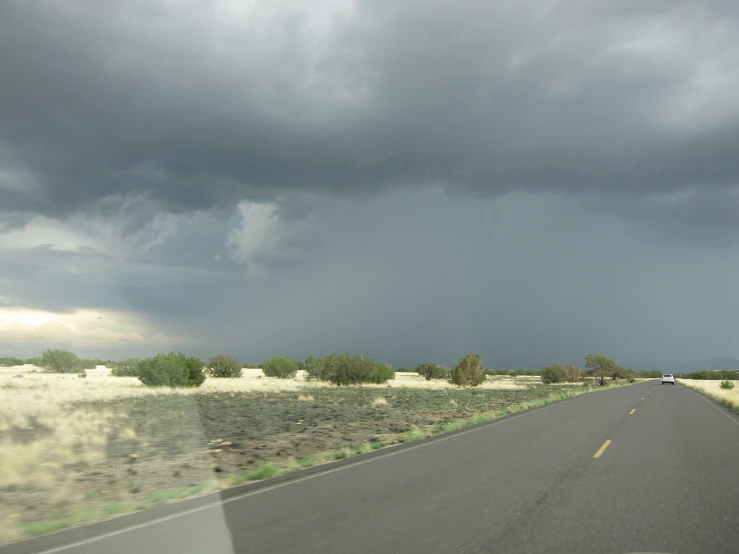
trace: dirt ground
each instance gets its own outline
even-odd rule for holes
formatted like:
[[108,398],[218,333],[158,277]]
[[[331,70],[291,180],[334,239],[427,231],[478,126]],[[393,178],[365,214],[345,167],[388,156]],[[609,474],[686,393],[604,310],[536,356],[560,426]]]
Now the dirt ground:
[[[0,377],[0,443],[0,542],[47,532],[84,521],[142,509],[159,503],[234,485],[233,477],[260,470],[268,462],[286,469],[309,465],[316,455],[402,442],[404,433],[430,430],[451,422],[562,392],[563,388],[522,381],[488,382],[486,387],[465,390],[443,383],[428,383],[417,376],[403,377],[388,385],[339,388],[308,383],[299,379],[285,381],[253,375],[240,380],[209,380],[199,389],[182,392],[146,389],[128,379],[108,377],[104,372],[91,372],[85,380],[75,376],[39,375],[30,370],[25,374],[4,371]],[[400,386],[404,379],[414,385]]]

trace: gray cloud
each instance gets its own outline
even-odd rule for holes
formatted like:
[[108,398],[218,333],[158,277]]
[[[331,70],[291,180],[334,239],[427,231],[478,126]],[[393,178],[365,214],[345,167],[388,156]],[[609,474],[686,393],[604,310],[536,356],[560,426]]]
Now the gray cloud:
[[[392,1],[261,2],[243,10],[231,0],[11,1],[0,3],[0,318],[23,308],[73,316],[86,333],[48,331],[64,344],[130,355],[176,346],[206,357],[218,350],[253,361],[278,353],[301,357],[341,350],[364,351],[404,366],[426,361],[449,363],[467,351],[481,351],[489,365],[539,365],[603,351],[621,360],[699,358],[717,354],[735,355],[735,290],[739,163],[739,8],[735,2],[566,0],[562,2]],[[7,352],[25,345],[35,355],[39,342],[24,330],[0,345]],[[111,329],[98,329],[80,310],[104,310]]]
[[226,13],[227,2],[183,2],[176,5],[131,1],[91,3],[80,0],[61,3],[5,2],[0,9],[0,72],[4,81],[0,131],[5,159],[13,159],[14,184],[0,189],[3,208],[57,217],[84,209],[117,211],[126,197],[140,203],[136,218],[147,219],[162,211],[177,213],[232,206],[238,199],[271,200],[282,194],[312,191],[342,196],[373,193],[398,186],[440,184],[467,194],[498,195],[512,190],[547,191],[597,195],[624,192],[637,196],[709,187],[735,187],[739,174],[739,107],[732,92],[739,83],[737,9],[733,2],[715,0],[700,8],[692,2],[609,3],[575,0],[555,4],[527,3],[358,2],[352,9],[337,1],[334,12],[296,7],[262,7],[251,14]]

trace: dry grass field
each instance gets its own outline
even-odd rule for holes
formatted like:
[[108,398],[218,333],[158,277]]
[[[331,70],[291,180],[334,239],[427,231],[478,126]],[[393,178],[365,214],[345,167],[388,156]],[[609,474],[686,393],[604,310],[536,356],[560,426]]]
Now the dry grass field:
[[725,405],[739,412],[739,382],[734,382],[736,388],[730,389],[724,389],[720,388],[721,380],[703,380],[677,379],[680,383],[705,393],[719,400]]
[[241,379],[209,379],[198,389],[147,389],[135,378],[112,377],[105,367],[87,371],[87,377],[45,373],[32,366],[0,369],[0,543],[136,510],[295,469],[418,438],[549,400],[555,395],[576,393],[584,386],[543,386],[538,378],[489,378],[481,387],[462,389],[441,381],[427,381],[414,373],[398,373],[388,384],[341,387],[306,381],[302,375],[286,380],[264,377],[261,370],[245,370]]

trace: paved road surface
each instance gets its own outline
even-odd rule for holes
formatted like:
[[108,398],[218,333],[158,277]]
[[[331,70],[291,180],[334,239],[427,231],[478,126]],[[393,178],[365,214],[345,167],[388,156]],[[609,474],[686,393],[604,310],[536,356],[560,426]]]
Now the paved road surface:
[[[528,412],[440,440],[421,443],[364,461],[359,458],[333,471],[313,474],[228,498],[227,502],[185,503],[191,512],[179,516],[182,508],[162,507],[116,520],[0,548],[0,554],[40,552],[73,554],[296,553],[302,554],[365,553],[449,554],[454,553],[623,553],[643,552],[719,554],[739,552],[739,418],[683,385],[664,386],[652,381],[628,387],[590,394]],[[607,441],[611,441],[600,457],[593,457]]]

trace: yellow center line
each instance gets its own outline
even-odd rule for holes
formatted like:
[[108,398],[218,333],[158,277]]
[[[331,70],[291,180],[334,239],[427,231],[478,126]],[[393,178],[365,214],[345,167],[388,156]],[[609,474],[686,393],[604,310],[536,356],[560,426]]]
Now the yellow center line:
[[633,415],[635,413],[635,409],[632,409],[629,413],[629,415]]
[[599,458],[605,451],[611,443],[612,441],[607,439],[604,443],[598,450],[594,455],[593,458]]

